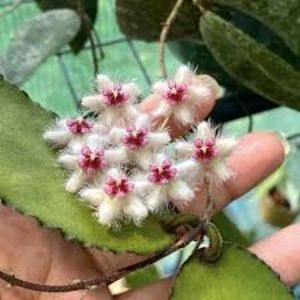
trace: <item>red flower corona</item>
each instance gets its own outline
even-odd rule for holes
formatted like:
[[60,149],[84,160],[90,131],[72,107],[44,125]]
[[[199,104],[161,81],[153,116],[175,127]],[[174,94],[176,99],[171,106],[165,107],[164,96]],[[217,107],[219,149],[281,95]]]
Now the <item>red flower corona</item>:
[[128,194],[133,191],[134,187],[134,184],[129,181],[126,177],[115,178],[112,176],[108,176],[106,180],[105,181],[104,189],[105,193],[111,197],[123,198],[124,197]]
[[165,184],[169,182],[176,176],[177,170],[176,168],[172,166],[172,163],[168,160],[164,160],[161,166],[155,165],[156,164],[151,165],[150,170],[150,174],[148,177],[149,180],[154,183],[161,184]]
[[78,164],[86,173],[93,174],[102,169],[106,166],[106,162],[104,158],[104,150],[100,149],[98,149],[94,151],[92,151],[90,147],[86,146],[81,150],[81,154],[78,160]]

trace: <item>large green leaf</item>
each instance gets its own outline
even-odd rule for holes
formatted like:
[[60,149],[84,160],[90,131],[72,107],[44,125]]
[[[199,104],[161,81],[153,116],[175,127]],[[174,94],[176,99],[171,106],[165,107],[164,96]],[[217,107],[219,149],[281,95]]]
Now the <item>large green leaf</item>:
[[88,39],[90,35],[90,33],[94,26],[97,17],[98,5],[98,0],[35,0],[39,7],[43,10],[48,10],[64,8],[71,9],[75,11],[79,16],[81,20],[81,28],[77,35],[72,41],[70,45],[72,49],[75,53],[79,52],[83,47]]
[[224,212],[220,212],[214,216],[212,220],[212,221],[217,227],[221,234],[223,239],[228,242],[234,242],[244,246],[248,246],[249,243],[246,238],[243,234],[239,229],[236,224],[234,224]]
[[156,265],[152,265],[145,268],[139,270],[130,274],[126,277],[127,286],[130,288],[137,288],[153,282],[160,279],[160,275],[159,272],[155,266]]
[[193,255],[183,266],[175,282],[171,299],[174,300],[261,300],[290,300],[294,299],[290,290],[280,282],[279,277],[268,267],[263,262],[246,250],[234,245],[225,244],[223,250],[221,258],[216,263],[208,263],[200,260],[199,255]]
[[211,12],[206,12],[204,16],[201,18],[200,27],[205,42],[218,62],[238,81],[259,94],[278,104],[288,106],[295,109],[300,109],[300,74],[292,66],[247,35],[222,18]]
[[80,20],[76,14],[71,10],[64,9],[60,10],[55,10],[37,16],[28,22],[22,25],[22,27],[15,35],[9,47],[6,55],[3,61],[3,73],[8,80],[16,84],[21,84],[26,81],[43,62],[50,56],[54,54],[69,42],[76,34],[80,27]]
[[296,54],[300,54],[300,38],[299,29],[300,7],[300,1],[290,0],[218,0],[214,0],[211,2],[224,5],[235,8],[256,18],[263,23],[268,26],[277,33]]
[[159,217],[149,217],[142,227],[137,227],[131,224],[122,226],[121,231],[112,231],[98,224],[91,215],[91,211],[77,200],[75,196],[64,191],[64,174],[56,163],[56,156],[42,139],[43,130],[51,121],[51,116],[37,105],[31,102],[27,95],[5,81],[0,76],[0,167],[0,195],[6,202],[24,213],[35,217],[49,226],[61,229],[66,235],[75,238],[83,243],[101,248],[107,248],[117,252],[128,251],[140,254],[147,254],[165,247],[174,241],[174,236],[164,231],[159,221]]

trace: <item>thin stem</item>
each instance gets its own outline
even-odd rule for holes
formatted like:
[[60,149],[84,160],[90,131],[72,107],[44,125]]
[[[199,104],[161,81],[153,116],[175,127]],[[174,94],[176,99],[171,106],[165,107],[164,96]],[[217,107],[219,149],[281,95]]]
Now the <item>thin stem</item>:
[[95,288],[99,286],[104,283],[108,285],[118,280],[128,274],[152,264],[178,250],[183,248],[196,238],[202,240],[204,235],[204,226],[203,222],[199,222],[201,223],[195,228],[191,230],[183,236],[177,241],[169,247],[158,253],[148,258],[143,261],[137,263],[118,270],[108,275],[85,280],[78,281],[75,283],[64,285],[47,285],[30,282],[18,278],[14,275],[10,274],[0,271],[0,278],[8,283],[12,286],[17,286],[25,289],[42,292],[53,293],[62,293],[81,290],[90,290]]
[[204,13],[206,9],[205,8],[205,4],[207,4],[205,0],[193,0],[194,5],[198,7],[202,15]]
[[159,131],[161,131],[165,129],[171,117],[171,115],[170,115],[166,117],[165,118],[162,123],[160,127],[159,126]]
[[212,215],[215,208],[215,202],[212,193],[212,184],[210,179],[207,171],[203,171],[205,172],[204,179],[204,184],[206,188],[207,197],[206,204],[204,219],[206,222],[211,220]]
[[23,0],[16,0],[12,5],[4,9],[5,10],[0,13],[0,18],[6,15],[11,12],[12,12],[16,9],[21,5]]
[[167,70],[165,64],[165,43],[170,30],[170,28],[173,22],[176,18],[181,7],[184,1],[185,0],[177,0],[176,3],[167,19],[163,26],[160,36],[159,58],[159,59],[161,74],[161,75],[165,80],[167,77]]
[[91,45],[91,52],[93,61],[94,71],[94,72],[95,77],[98,73],[99,69],[98,63],[98,59],[97,55],[96,46],[93,35],[92,30],[89,34],[89,37]]

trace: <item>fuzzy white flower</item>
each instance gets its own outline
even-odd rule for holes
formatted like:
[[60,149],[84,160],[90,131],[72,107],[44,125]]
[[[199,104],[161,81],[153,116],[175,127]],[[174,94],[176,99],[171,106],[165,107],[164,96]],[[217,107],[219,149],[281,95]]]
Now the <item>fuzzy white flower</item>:
[[66,146],[73,138],[80,138],[92,132],[97,132],[100,134],[105,134],[106,130],[102,126],[98,124],[96,125],[94,121],[90,119],[85,118],[82,116],[71,119],[57,119],[55,123],[48,128],[44,133],[43,138],[50,143],[58,147]]
[[109,226],[117,226],[121,219],[126,219],[131,220],[138,225],[148,216],[148,210],[136,190],[136,183],[133,179],[128,177],[117,169],[113,168],[108,171],[106,177],[99,186],[87,187],[80,192],[80,196],[97,210],[95,214],[96,218],[101,224]]
[[82,105],[90,110],[90,111],[95,112],[99,115],[100,120],[108,125],[112,125],[113,124],[121,119],[130,119],[138,114],[137,107],[133,105],[136,100],[139,93],[138,86],[134,83],[122,84],[111,81],[109,77],[105,75],[98,75],[96,80],[97,84],[97,93],[89,96],[83,97],[82,101]]
[[135,163],[140,167],[144,169],[148,169],[152,160],[153,153],[159,150],[170,142],[170,137],[167,131],[153,131],[151,128],[151,121],[148,115],[140,115],[135,122],[125,128],[115,127],[111,130],[110,135],[115,144],[122,144],[125,148],[128,154],[129,160]]
[[193,162],[189,161],[181,164],[173,164],[170,159],[167,158],[163,155],[158,155],[155,160],[150,167],[148,179],[152,184],[151,191],[147,197],[146,200],[147,205],[150,210],[153,211],[157,210],[164,206],[170,201],[179,207],[183,207],[195,198],[195,190],[187,180],[186,176],[191,170],[191,164],[194,168]]
[[209,122],[201,122],[198,126],[196,130],[195,138],[193,143],[185,142],[176,142],[175,147],[179,156],[187,158],[191,157],[197,162],[204,172],[211,177],[214,181],[219,182],[226,181],[232,176],[232,172],[226,161],[227,158],[231,153],[237,144],[237,140],[232,138],[227,138],[217,134],[216,128],[212,126]]
[[185,125],[194,123],[196,116],[197,109],[201,103],[202,99],[204,99],[210,94],[213,87],[196,81],[194,72],[184,65],[179,68],[174,77],[174,79],[166,81],[160,81],[154,84],[153,89],[154,93],[159,96],[161,100],[159,105],[153,113],[154,117],[168,117],[172,116],[182,124]]
[[111,148],[107,149],[105,147],[105,141],[99,137],[98,140],[94,134],[81,141],[75,141],[69,144],[69,147],[59,155],[58,162],[65,166],[70,171],[70,175],[66,183],[65,189],[70,192],[77,192],[84,184],[98,180],[102,176],[104,171],[107,167],[117,165],[127,159],[126,152],[122,149]]

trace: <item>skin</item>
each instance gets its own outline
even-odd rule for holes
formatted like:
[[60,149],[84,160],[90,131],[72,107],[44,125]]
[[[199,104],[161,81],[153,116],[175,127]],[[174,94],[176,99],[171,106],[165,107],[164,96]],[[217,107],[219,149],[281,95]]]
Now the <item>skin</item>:
[[[104,274],[134,263],[143,258],[127,254],[117,256],[110,253],[82,247],[74,241],[65,241],[58,231],[41,227],[36,220],[21,215],[9,208],[0,206],[0,262],[1,270],[12,271],[19,277],[30,281],[51,284],[59,284],[68,283],[75,279],[84,279]],[[235,176],[216,191],[217,210],[221,209],[238,197],[245,193],[278,168],[284,159],[284,146],[276,134],[264,132],[247,134],[240,139],[238,146],[228,160]],[[284,282],[291,286],[300,281],[300,240],[296,238],[300,233],[300,223],[283,229],[274,235],[251,246],[250,250],[260,257],[279,274]],[[102,286],[86,294],[85,300],[107,299],[122,300],[167,300],[170,291],[172,279],[165,279],[144,287],[115,296],[111,294],[107,286]],[[49,294],[32,292],[17,288],[6,288],[6,283],[0,281],[0,299],[5,300],[80,300],[83,295],[82,291],[63,294]],[[199,83],[210,85],[212,92],[202,101],[197,113],[199,119],[203,119],[209,114],[215,103],[214,99],[217,93],[211,79],[199,77]],[[203,204],[205,200],[205,193],[201,192],[189,208],[191,212],[201,215],[203,211]],[[142,102],[142,108],[150,113],[159,100],[152,96]],[[176,126],[174,120],[170,120],[169,124],[172,136],[177,137],[181,135],[188,129]]]

